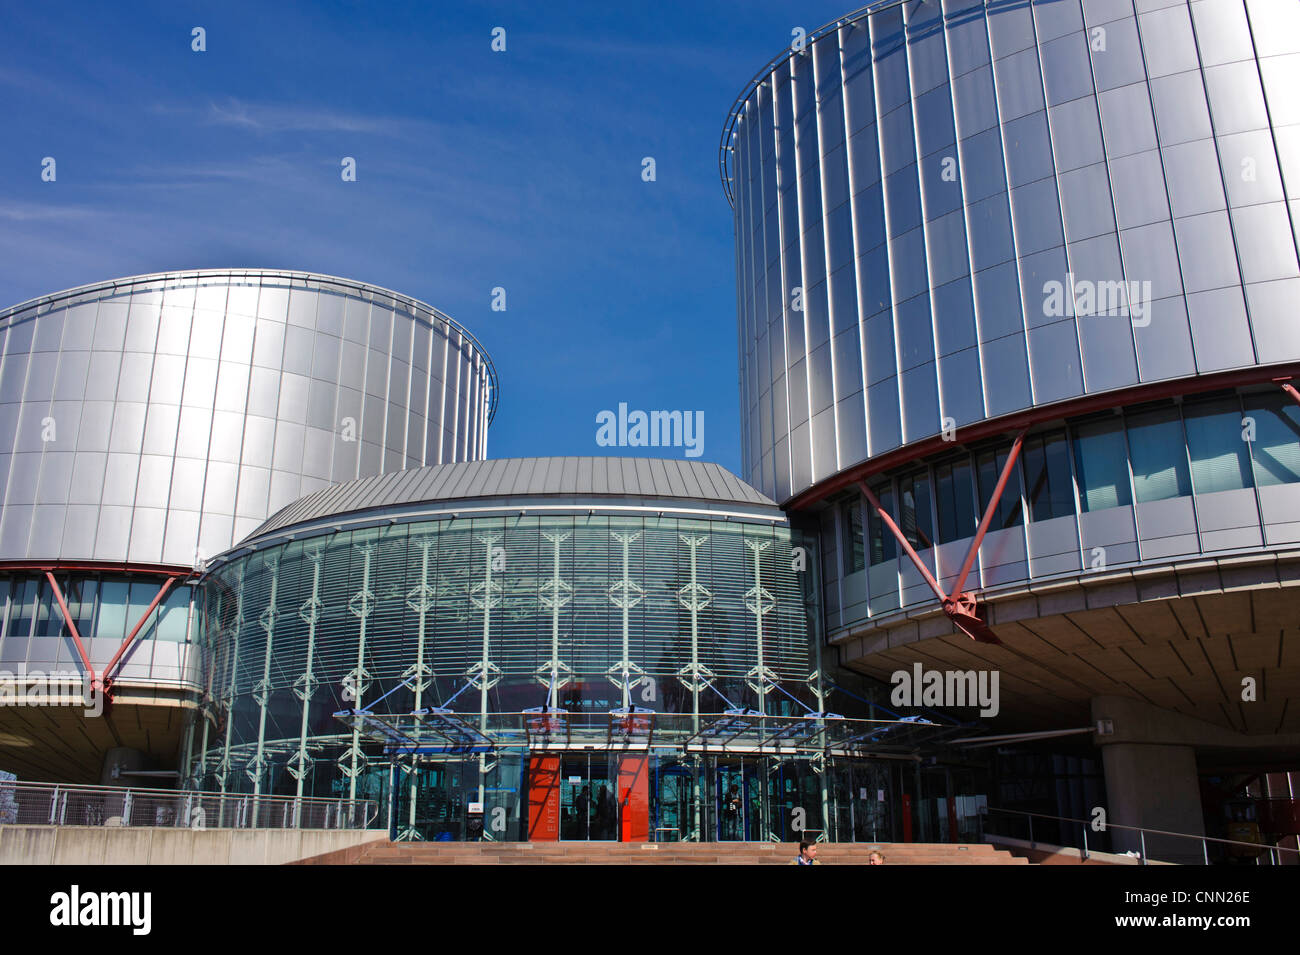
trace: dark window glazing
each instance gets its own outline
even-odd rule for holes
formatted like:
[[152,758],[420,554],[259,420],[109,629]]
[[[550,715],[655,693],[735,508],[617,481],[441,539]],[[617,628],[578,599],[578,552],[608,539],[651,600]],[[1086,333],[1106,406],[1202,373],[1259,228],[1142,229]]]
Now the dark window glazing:
[[1135,497],[1138,504],[1191,494],[1191,488],[1182,425],[1177,408],[1168,408],[1129,416],[1127,423]]
[[919,550],[932,547],[934,543],[930,483],[926,473],[920,472],[900,479],[899,484],[900,506],[900,527],[904,536],[913,547]]
[[1124,434],[1122,423],[1117,419],[1078,426],[1074,432],[1074,448],[1076,472],[1078,476],[1080,507],[1085,512],[1132,504]]
[[1240,402],[1235,398],[1187,405],[1184,413],[1193,488],[1199,494],[1246,488],[1251,486],[1249,450]]
[[1068,453],[1063,430],[1027,439],[1023,447],[1023,462],[1031,521],[1042,521],[1073,514],[1074,510],[1072,481]]
[[[1022,488],[1019,467],[1012,470],[992,521],[989,526],[990,531],[1012,527],[1022,523]],[[981,514],[987,510],[1010,450],[1009,448],[983,452],[977,456],[977,475]]]
[[1284,395],[1270,396],[1250,396],[1245,402],[1245,415],[1253,426],[1253,440],[1249,442],[1256,484],[1260,487],[1300,482],[1300,405]]
[[944,543],[972,537],[977,527],[977,517],[973,509],[974,498],[970,462],[963,460],[939,465],[935,469],[935,491],[939,536],[939,542]]
[[865,569],[865,555],[863,513],[864,501],[856,500],[847,504],[844,511],[845,517],[844,542],[845,552],[845,573],[853,573]]
[[[892,533],[885,525],[873,508],[870,510],[869,521],[870,549],[870,564],[873,566],[895,558],[897,553],[896,548],[896,541]],[[886,486],[873,489],[883,509],[889,513],[893,513],[893,495],[891,487]]]

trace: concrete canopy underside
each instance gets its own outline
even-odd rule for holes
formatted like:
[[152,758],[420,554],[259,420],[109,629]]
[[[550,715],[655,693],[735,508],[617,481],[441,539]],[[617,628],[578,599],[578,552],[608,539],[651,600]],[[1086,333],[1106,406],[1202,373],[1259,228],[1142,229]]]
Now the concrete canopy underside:
[[[135,689],[119,683],[115,699],[100,717],[88,717],[81,706],[0,706],[0,768],[16,773],[20,780],[99,784],[107,752],[122,747],[140,752],[154,769],[174,770],[186,721],[194,706],[191,694],[165,689]],[[172,785],[166,779],[123,777],[116,784],[145,786]]]
[[[936,604],[831,635],[845,666],[889,683],[891,674],[919,663],[927,670],[999,670],[1000,713],[984,722],[996,733],[1090,726],[1090,701],[1097,696],[1129,697],[1253,738],[1240,740],[1258,758],[1297,762],[1300,724],[1300,552],[1224,558],[1103,573],[982,595],[990,623],[1003,645],[978,644],[955,630]],[[1243,701],[1243,679],[1256,680],[1256,701]]]

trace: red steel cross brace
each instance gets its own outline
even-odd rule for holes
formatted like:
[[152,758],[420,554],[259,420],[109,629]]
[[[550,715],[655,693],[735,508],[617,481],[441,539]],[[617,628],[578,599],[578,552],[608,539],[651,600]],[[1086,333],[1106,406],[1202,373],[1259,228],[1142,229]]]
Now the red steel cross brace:
[[914,565],[940,600],[944,611],[956,627],[975,641],[1000,645],[1000,640],[979,615],[975,595],[965,591],[964,587],[986,533],[995,514],[1019,454],[1026,433],[1022,430],[1015,439],[985,512],[950,595],[946,593],[865,481],[858,481],[859,487],[880,518],[893,534]]
[[112,677],[115,668],[130,647],[143,626],[171,588],[183,575],[168,576],[151,603],[127,636],[100,676],[96,677],[93,667],[73,618],[69,611],[63,594],[52,572],[47,570],[45,574],[61,611],[66,625],[71,634],[93,690],[111,691]]

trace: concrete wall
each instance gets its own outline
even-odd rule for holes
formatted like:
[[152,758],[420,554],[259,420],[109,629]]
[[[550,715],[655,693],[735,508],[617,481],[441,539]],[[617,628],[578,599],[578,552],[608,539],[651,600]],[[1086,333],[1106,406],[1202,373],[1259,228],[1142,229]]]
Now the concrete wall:
[[339,850],[387,837],[380,830],[198,830],[143,827],[119,828],[101,827],[0,825],[0,865],[35,864],[256,865],[286,864],[306,857]]

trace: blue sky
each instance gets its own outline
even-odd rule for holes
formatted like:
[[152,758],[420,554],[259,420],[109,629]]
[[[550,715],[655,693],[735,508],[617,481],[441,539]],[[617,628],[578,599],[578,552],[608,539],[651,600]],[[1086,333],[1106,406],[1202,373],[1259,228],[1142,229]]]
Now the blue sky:
[[[436,305],[471,329],[493,356],[502,384],[500,408],[489,437],[490,456],[628,453],[595,445],[596,414],[616,407],[704,411],[704,458],[739,470],[735,287],[732,217],[717,174],[717,144],[727,110],[746,81],[788,42],[795,26],[811,31],[854,5],[832,3],[426,3],[8,4],[0,17],[0,108],[7,139],[0,168],[0,307],[64,288],[131,274],[185,268],[256,267],[321,271],[389,287]],[[357,182],[341,181],[340,159],[357,158]],[[44,156],[57,160],[57,183],[40,181]],[[190,50],[194,26],[206,28],[207,52]],[[491,289],[506,288],[507,311],[491,311]],[[655,157],[657,181],[641,181],[644,156]],[[506,29],[506,52],[490,50],[494,27]]]

